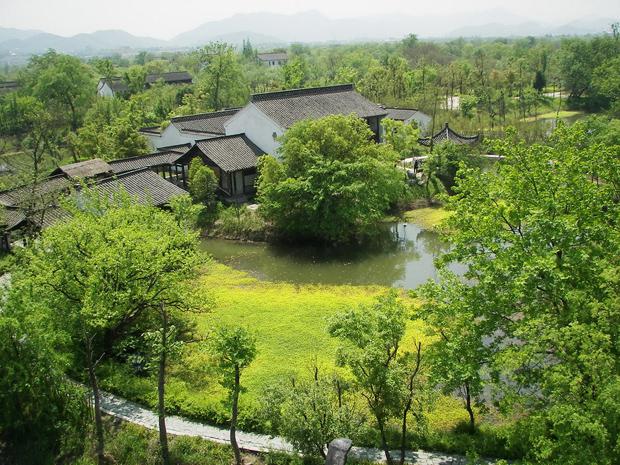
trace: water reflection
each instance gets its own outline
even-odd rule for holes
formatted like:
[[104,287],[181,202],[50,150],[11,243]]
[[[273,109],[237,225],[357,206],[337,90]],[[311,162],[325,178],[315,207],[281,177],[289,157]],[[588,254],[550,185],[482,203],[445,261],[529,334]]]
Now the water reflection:
[[[257,278],[272,281],[283,281],[292,283],[378,285],[402,287],[408,289],[414,288],[430,279],[437,279],[437,272],[433,261],[442,253],[448,250],[448,245],[433,231],[424,230],[411,222],[385,225],[371,242],[363,246],[320,247],[315,245],[297,246],[278,244],[261,244],[245,243],[216,239],[205,239],[201,246],[216,259],[235,268],[246,271]],[[455,272],[462,273],[463,269],[457,265],[450,266]]]

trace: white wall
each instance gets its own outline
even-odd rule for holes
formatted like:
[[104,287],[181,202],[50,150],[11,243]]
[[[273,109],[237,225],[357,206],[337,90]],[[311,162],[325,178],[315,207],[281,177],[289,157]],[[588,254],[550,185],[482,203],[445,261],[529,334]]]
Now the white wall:
[[410,123],[414,120],[416,122],[418,127],[422,133],[426,132],[430,128],[430,124],[432,119],[430,115],[418,111],[412,117],[405,121],[406,124]]
[[226,135],[244,134],[265,153],[277,156],[277,150],[280,145],[273,137],[274,132],[278,138],[285,132],[285,130],[259,110],[253,103],[249,103],[224,124]]
[[101,80],[100,80],[98,84],[98,88],[97,91],[100,96],[105,97],[114,97],[114,93],[107,83]]
[[142,133],[149,141],[152,145],[154,149],[158,149],[164,147],[189,143],[193,143],[197,140],[206,138],[206,135],[202,134],[191,134],[181,133],[173,124],[170,124],[162,131],[161,135],[149,134]]

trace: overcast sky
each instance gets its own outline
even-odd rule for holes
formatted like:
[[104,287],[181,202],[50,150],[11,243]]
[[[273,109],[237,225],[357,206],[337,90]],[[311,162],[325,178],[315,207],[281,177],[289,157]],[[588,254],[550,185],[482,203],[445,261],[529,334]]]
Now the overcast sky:
[[167,39],[177,34],[191,29],[207,21],[221,19],[235,14],[262,11],[285,13],[316,10],[331,18],[366,16],[397,13],[414,16],[439,15],[451,12],[482,12],[486,10],[500,8],[525,19],[546,22],[563,22],[586,17],[620,17],[620,0],[441,0],[437,1],[421,0],[0,0],[0,26],[24,29],[38,29],[65,36],[105,29],[123,29],[133,34]]

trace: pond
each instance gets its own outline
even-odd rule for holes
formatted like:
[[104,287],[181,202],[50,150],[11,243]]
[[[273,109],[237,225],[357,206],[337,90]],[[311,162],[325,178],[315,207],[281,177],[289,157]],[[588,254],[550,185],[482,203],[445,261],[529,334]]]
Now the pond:
[[[302,284],[341,284],[390,286],[412,289],[430,279],[437,279],[438,275],[434,260],[442,253],[448,251],[448,246],[436,232],[424,229],[412,223],[398,223],[384,226],[378,238],[372,245],[339,247],[297,246],[279,244],[249,243],[210,238],[202,240],[202,248],[209,253],[217,260],[234,268],[242,270],[262,280],[288,282]],[[464,271],[464,266],[453,263],[450,268],[461,275]]]

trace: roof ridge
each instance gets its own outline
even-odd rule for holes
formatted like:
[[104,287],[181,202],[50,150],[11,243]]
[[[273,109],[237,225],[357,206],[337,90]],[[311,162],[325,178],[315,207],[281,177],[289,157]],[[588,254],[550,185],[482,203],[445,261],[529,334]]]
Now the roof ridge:
[[149,171],[153,172],[155,174],[149,167],[143,167],[145,168],[140,168],[132,170],[116,173],[108,177],[97,180],[91,186],[97,186],[105,183],[114,181],[120,178],[123,178],[140,172]]
[[250,100],[251,102],[292,97],[308,95],[317,95],[350,91],[354,91],[355,89],[353,84],[339,84],[337,85],[307,88],[294,89],[263,93],[255,94],[251,95]]
[[171,154],[180,155],[179,153],[171,150],[166,150],[162,151],[153,152],[143,155],[138,155],[119,159],[111,160],[107,164],[117,164],[123,162],[130,161],[138,159],[150,158],[162,155]]
[[233,108],[229,109],[220,110],[215,112],[211,112],[199,113],[191,115],[187,115],[179,116],[171,118],[170,122],[177,122],[190,121],[193,119],[197,119],[201,117],[210,116],[208,117],[222,116],[230,113],[239,111],[240,108]]
[[245,139],[249,140],[245,133],[238,133],[240,134],[222,135],[214,137],[199,139],[195,141],[196,144],[200,142],[204,142],[229,138],[241,137]]

